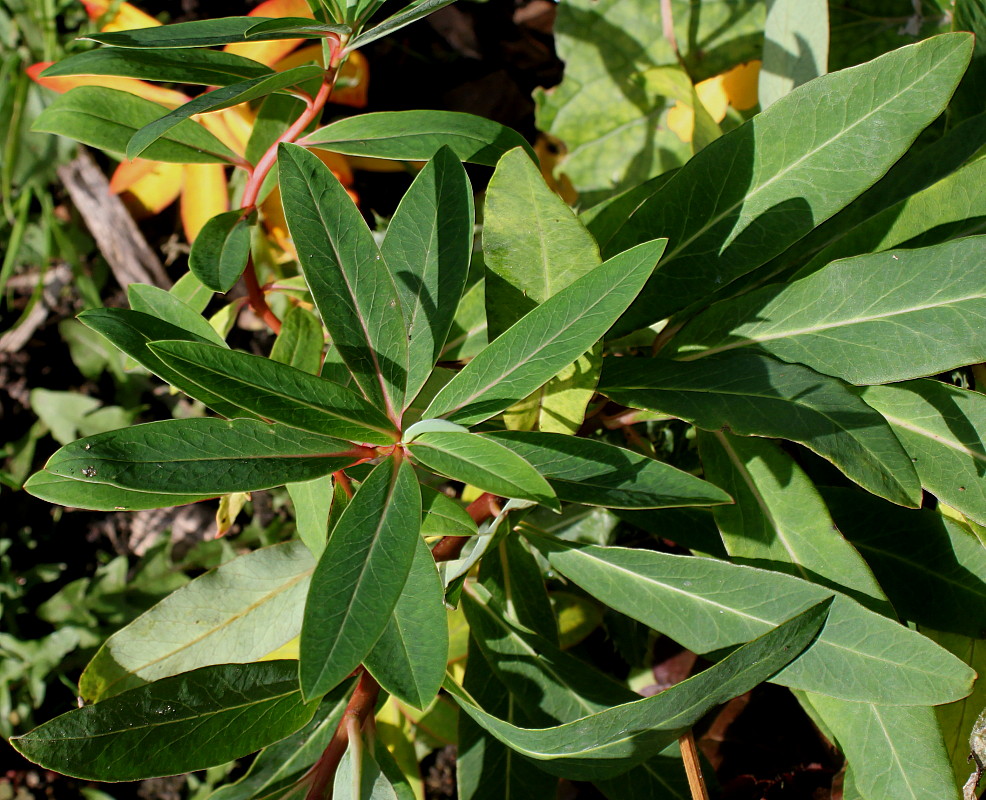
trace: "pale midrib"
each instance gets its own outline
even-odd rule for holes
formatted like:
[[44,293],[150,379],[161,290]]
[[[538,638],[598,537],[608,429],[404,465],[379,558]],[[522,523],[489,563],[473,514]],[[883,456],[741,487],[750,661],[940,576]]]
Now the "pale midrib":
[[986,462],[986,453],[976,451],[958,442],[937,434],[894,416],[881,411],[880,412],[891,425],[904,429],[968,456],[975,460]]
[[894,745],[894,741],[886,727],[876,705],[870,704],[869,706],[872,711],[874,717],[877,721],[892,754],[893,760],[896,767],[896,772],[901,776],[907,787],[911,796],[916,800],[919,796],[914,792],[912,784],[908,777],[909,769],[901,761],[898,751]]
[[977,591],[974,587],[975,581],[964,582],[942,572],[933,570],[918,562],[907,558],[890,550],[874,545],[869,544],[864,541],[857,540],[852,543],[862,551],[867,551],[873,554],[882,556],[887,559],[910,567],[916,570],[964,592],[969,592],[982,598],[986,599],[986,591]]

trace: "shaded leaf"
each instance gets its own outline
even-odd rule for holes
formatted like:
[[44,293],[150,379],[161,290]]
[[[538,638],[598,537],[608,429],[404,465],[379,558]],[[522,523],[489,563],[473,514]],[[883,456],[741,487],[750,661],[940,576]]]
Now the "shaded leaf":
[[294,307],[287,313],[282,321],[282,327],[271,349],[270,358],[314,375],[319,375],[325,345],[323,329],[316,316],[300,305]]
[[759,78],[758,93],[761,109],[765,109],[795,88],[827,72],[829,36],[828,4],[823,0],[769,0],[765,25],[763,61]]
[[250,241],[251,221],[240,209],[215,215],[201,229],[193,242],[189,256],[189,269],[205,286],[215,292],[226,293],[236,284],[246,266],[250,253]]
[[107,75],[129,77],[146,80],[217,86],[223,86],[271,74],[273,70],[269,66],[231,53],[202,49],[175,49],[153,51],[133,50],[118,48],[99,48],[67,57],[46,68],[39,77],[43,78],[76,75]]
[[349,42],[348,47],[352,49],[363,47],[422,18],[443,7],[451,4],[455,0],[415,0],[400,11],[376,25],[360,33]]
[[[265,33],[261,30],[248,36],[248,32],[266,23],[280,23],[281,19],[267,19],[257,16],[240,16],[214,19],[206,19],[138,29],[99,33],[84,37],[113,47],[136,48],[164,48],[207,47],[251,41],[308,38],[323,38],[326,30],[315,30],[315,25],[311,19],[304,20],[310,27],[309,31],[294,29],[290,23],[285,30],[276,25],[275,29]],[[330,26],[338,32],[349,31],[345,26]]]

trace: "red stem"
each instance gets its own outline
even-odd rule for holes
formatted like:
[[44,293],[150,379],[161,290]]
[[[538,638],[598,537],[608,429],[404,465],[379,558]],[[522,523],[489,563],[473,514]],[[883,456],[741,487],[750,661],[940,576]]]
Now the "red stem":
[[[496,496],[489,493],[484,493],[466,508],[467,512],[477,525],[489,518],[497,516],[501,510]],[[436,562],[453,560],[458,557],[462,549],[471,537],[463,536],[444,536],[432,549],[432,554]]]

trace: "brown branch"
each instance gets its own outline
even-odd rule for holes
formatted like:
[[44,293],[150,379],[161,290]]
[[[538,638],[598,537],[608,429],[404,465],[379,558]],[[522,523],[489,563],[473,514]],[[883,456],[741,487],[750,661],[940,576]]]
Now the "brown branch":
[[[484,493],[466,508],[467,512],[477,525],[489,518],[497,516],[501,510],[496,496],[489,493]],[[432,554],[436,562],[455,560],[464,546],[472,537],[464,536],[444,536],[432,549]]]
[[679,739],[680,750],[690,789],[692,800],[709,800],[709,795],[703,778],[697,749],[692,731],[690,730]]

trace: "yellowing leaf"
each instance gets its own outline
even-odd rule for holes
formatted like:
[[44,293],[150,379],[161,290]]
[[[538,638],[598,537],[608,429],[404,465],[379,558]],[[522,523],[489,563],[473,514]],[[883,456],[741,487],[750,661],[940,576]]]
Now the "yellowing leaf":
[[82,0],[90,18],[97,21],[109,12],[111,8],[116,7],[116,12],[112,18],[108,19],[101,29],[105,32],[111,32],[159,26],[160,22],[129,3],[116,4],[111,0]]
[[299,645],[300,637],[296,636],[287,642],[259,659],[259,661],[270,661],[286,659],[295,660],[299,660]]
[[133,216],[140,218],[157,214],[176,200],[181,192],[184,175],[183,165],[150,161],[143,159],[122,162],[115,171],[110,182],[110,190],[121,196]]
[[754,60],[737,66],[723,74],[723,88],[729,100],[729,104],[734,108],[741,111],[750,109],[758,104],[758,85],[761,61]]
[[80,76],[40,77],[40,73],[54,62],[39,62],[27,68],[27,73],[32,80],[44,87],[59,93],[63,93],[77,87],[86,86],[97,86],[125,91],[163,105],[169,108],[174,108],[189,101],[189,97],[181,92],[161,87],[138,79],[112,76]]
[[228,198],[226,178],[223,166],[219,164],[189,164],[183,166],[184,174],[184,188],[181,201],[181,217],[184,230],[188,241],[192,242],[206,222],[214,216],[228,210]]
[[[718,123],[724,119],[729,106],[742,111],[753,107],[758,103],[757,90],[761,62],[755,60],[735,67],[726,72],[696,84],[695,89],[698,98],[713,120]],[[694,130],[694,109],[688,104],[679,100],[668,113],[667,126],[684,142],[691,141]]]

